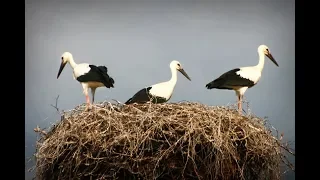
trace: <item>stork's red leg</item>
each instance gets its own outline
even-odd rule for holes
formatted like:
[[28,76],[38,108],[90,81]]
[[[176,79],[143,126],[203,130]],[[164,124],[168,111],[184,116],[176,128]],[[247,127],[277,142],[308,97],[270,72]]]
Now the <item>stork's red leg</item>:
[[88,89],[87,84],[83,83],[82,82],[83,92],[86,98],[87,107],[86,107],[85,111],[89,109],[90,107],[90,99],[88,93]]
[[238,95],[238,111],[241,115],[242,111],[242,96],[240,95]]
[[88,105],[90,104],[90,100],[88,94],[86,94],[86,101]]
[[240,102],[239,113],[242,114],[242,107],[243,95],[240,95]]
[[85,111],[87,111],[92,108],[91,107],[89,96],[88,94],[84,95],[86,96],[86,101],[87,105],[85,109]]

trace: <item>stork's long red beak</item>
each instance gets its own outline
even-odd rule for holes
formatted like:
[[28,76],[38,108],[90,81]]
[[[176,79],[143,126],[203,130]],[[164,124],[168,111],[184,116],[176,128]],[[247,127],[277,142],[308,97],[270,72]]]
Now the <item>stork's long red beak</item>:
[[57,76],[57,80],[58,79],[60,75],[66,64],[66,62],[65,64],[62,60]]

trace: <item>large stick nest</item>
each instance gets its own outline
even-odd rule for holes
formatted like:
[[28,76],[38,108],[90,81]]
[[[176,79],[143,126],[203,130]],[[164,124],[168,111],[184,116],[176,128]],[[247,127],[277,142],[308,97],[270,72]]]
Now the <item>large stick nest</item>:
[[36,156],[36,178],[41,180],[62,179],[152,179],[252,179],[280,179],[281,149],[278,139],[274,137],[265,125],[265,120],[252,116],[241,116],[233,108],[208,106],[198,103],[185,103],[148,104],[124,106],[119,109],[107,102],[103,107],[95,106],[93,110],[85,112],[75,109],[70,114],[53,126],[49,132],[38,140]]

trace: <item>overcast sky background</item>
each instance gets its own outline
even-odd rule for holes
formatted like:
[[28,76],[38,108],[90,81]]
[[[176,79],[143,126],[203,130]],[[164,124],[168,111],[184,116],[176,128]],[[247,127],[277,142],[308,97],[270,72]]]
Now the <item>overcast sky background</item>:
[[[295,141],[295,31],[295,6],[293,0],[247,0],[195,1],[151,0],[126,2],[122,0],[111,1],[107,0],[71,1],[26,0],[26,25],[25,29],[26,41],[26,79],[26,106],[25,113],[26,143],[25,156],[30,157],[35,150],[36,135],[33,131],[37,124],[44,128],[59,119],[54,108],[49,105],[54,104],[56,96],[60,95],[58,107],[65,110],[71,109],[85,101],[81,85],[73,79],[70,65],[66,66],[60,77],[56,79],[62,53],[68,51],[72,53],[77,63],[85,62],[108,67],[109,73],[115,80],[115,89],[98,88],[96,94],[96,103],[113,98],[123,102],[143,87],[167,80],[171,77],[169,66],[170,61],[174,59],[179,60],[191,78],[191,83],[179,73],[177,84],[171,102],[184,100],[201,102],[210,105],[225,105],[236,102],[236,97],[234,91],[220,90],[207,90],[204,85],[216,78],[226,71],[236,67],[256,65],[258,61],[257,47],[261,44],[266,44],[279,64],[278,68],[267,58],[260,82],[246,92],[245,97],[250,103],[251,112],[261,117],[267,116],[273,125],[285,135],[285,140]],[[26,173],[26,179],[30,179],[32,173]],[[292,172],[287,179],[295,179]]]

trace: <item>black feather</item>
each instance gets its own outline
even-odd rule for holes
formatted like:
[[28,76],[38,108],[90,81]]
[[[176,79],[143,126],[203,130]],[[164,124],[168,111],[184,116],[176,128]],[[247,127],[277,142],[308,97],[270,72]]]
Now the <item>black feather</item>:
[[254,84],[254,82],[253,82],[248,79],[243,78],[239,75],[235,73],[241,69],[239,68],[235,68],[221,75],[221,76],[205,85],[207,89],[210,89],[214,89],[212,88],[221,89],[226,89],[230,90],[234,89],[231,87],[241,86],[252,87]]
[[152,87],[148,87],[140,90],[135,94],[134,94],[132,98],[128,99],[124,104],[128,105],[129,104],[138,103],[140,104],[148,102],[152,99],[152,103],[161,103],[166,102],[166,99],[162,97],[153,96],[149,93]]
[[100,82],[102,83],[108,88],[114,87],[114,83],[115,83],[114,79],[108,75],[108,71],[107,67],[103,66],[98,66],[98,67],[94,65],[89,65],[90,69],[90,71],[89,72],[84,74],[84,75],[78,77],[77,80],[80,82],[87,82],[91,81],[96,82]]

